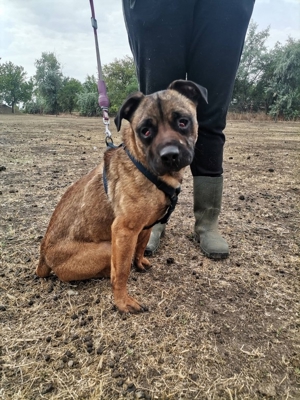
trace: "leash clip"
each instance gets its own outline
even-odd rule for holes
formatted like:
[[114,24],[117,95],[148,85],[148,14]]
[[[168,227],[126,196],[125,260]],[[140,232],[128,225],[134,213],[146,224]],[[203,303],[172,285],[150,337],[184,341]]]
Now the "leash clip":
[[110,120],[105,118],[103,118],[103,122],[105,126],[105,131],[106,139],[108,138],[112,140],[111,137],[111,133],[109,129]]
[[105,126],[105,131],[106,141],[108,137],[110,139],[111,139],[112,142],[111,135],[111,133],[109,129],[110,120],[109,117],[107,108],[102,107],[103,115],[103,122]]

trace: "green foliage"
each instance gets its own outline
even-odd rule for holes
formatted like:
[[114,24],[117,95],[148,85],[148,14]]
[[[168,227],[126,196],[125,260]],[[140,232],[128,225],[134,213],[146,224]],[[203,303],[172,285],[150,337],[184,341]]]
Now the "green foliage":
[[265,43],[269,35],[269,28],[257,33],[258,25],[251,21],[245,42],[244,49],[242,54],[239,68],[237,73],[233,95],[236,110],[240,111],[258,110],[261,102],[261,97],[264,92],[264,88],[260,85],[261,79],[269,62],[269,56]]
[[110,111],[115,114],[129,94],[138,90],[138,84],[136,76],[134,62],[132,57],[126,56],[122,59],[117,59],[113,62],[104,66],[103,71],[104,78],[107,88],[108,96],[111,104],[110,107]]
[[269,85],[265,92],[273,98],[273,102],[270,107],[270,114],[276,118],[281,117],[288,120],[295,119],[300,117],[300,40],[297,41],[290,38],[285,46],[277,45],[274,58],[275,58],[273,73],[269,81]]
[[101,110],[98,104],[98,91],[96,77],[87,75],[86,81],[82,84],[83,91],[77,95],[77,101],[79,112],[81,116],[101,116]]
[[269,50],[265,47],[265,42],[269,35],[269,28],[257,33],[257,24],[252,22],[249,26],[249,30],[246,39],[244,49],[236,79],[233,95],[233,108],[240,112],[245,111],[256,111],[263,109],[275,118],[294,119],[300,117],[300,41],[289,39],[285,45],[277,43],[273,49]]
[[64,112],[68,112],[71,113],[76,109],[77,105],[77,94],[81,93],[82,89],[82,85],[81,82],[73,78],[64,78],[58,97],[60,109]]
[[35,78],[39,94],[44,98],[45,104],[44,112],[51,114],[57,114],[59,111],[59,93],[63,83],[63,76],[61,72],[61,67],[54,53],[50,53],[43,52],[41,58],[35,61],[36,71]]
[[[104,80],[107,87],[107,92],[110,102],[109,112],[113,114],[117,112],[123,102],[128,96],[131,93],[138,90],[138,85],[135,72],[135,68],[133,60],[131,57],[126,56],[124,59],[118,60],[104,66],[103,69]],[[98,104],[98,88],[95,76],[88,76],[82,86],[84,91],[77,96],[80,115],[87,116],[92,116],[101,115],[101,110]]]
[[27,75],[22,66],[15,65],[11,62],[7,62],[0,65],[0,99],[5,102],[12,107],[12,114],[15,111],[15,107],[18,103],[27,101],[31,98],[33,89],[33,83],[31,79],[27,81],[26,75]]
[[87,75],[85,82],[82,85],[84,91],[88,93],[98,93],[98,90],[97,81],[94,75]]
[[77,101],[79,109],[79,112],[81,116],[86,116],[90,117],[95,116],[100,116],[101,114],[101,110],[98,104],[98,94],[97,92],[91,93],[85,92],[85,91],[77,95]]
[[42,97],[38,96],[35,97],[35,98],[27,102],[25,105],[24,111],[27,113],[32,114],[42,114],[44,113],[45,103],[44,99]]
[[[275,118],[292,119],[300,118],[300,40],[289,39],[285,45],[278,43],[270,51],[265,44],[269,34],[269,28],[259,32],[257,24],[251,22],[247,36],[236,79],[233,95],[233,108],[239,112],[264,110]],[[102,115],[98,102],[98,96],[97,79],[92,75],[87,75],[85,82],[82,84],[76,79],[64,77],[61,71],[61,67],[54,53],[42,53],[41,58],[36,60],[35,91],[33,97],[33,79],[27,79],[23,67],[17,66],[10,62],[0,64],[0,100],[4,101],[14,109],[16,104],[25,102],[25,111],[29,113],[47,113],[56,114],[60,111],[71,112],[77,110],[84,116],[98,116]],[[138,86],[133,59],[127,56],[102,67],[110,104],[109,114],[115,114],[129,94],[138,90]]]

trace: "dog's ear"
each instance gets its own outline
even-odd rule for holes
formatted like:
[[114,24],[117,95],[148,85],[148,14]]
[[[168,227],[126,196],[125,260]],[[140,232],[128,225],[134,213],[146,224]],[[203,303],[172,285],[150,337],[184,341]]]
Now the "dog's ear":
[[196,104],[198,104],[199,98],[201,97],[206,101],[204,102],[208,103],[207,94],[207,90],[206,88],[191,81],[187,80],[175,80],[169,85],[168,89],[176,90],[177,91],[191,100]]
[[141,92],[136,92],[129,96],[125,101],[119,110],[116,117],[115,117],[114,121],[118,131],[120,130],[122,119],[130,120],[133,114],[139,105],[144,96]]

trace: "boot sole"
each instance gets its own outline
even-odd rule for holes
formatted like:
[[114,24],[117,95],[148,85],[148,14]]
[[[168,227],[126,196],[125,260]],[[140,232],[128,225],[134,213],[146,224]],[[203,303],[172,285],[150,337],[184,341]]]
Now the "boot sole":
[[224,259],[228,258],[229,254],[230,253],[210,253],[204,250],[200,247],[201,250],[203,254],[207,257],[211,259],[220,260],[220,259]]

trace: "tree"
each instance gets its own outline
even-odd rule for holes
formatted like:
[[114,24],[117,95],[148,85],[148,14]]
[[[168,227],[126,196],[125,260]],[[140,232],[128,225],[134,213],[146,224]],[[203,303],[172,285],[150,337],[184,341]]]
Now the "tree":
[[41,58],[35,61],[36,71],[35,78],[38,89],[39,94],[44,98],[45,102],[45,112],[52,114],[57,114],[59,111],[59,103],[58,98],[60,90],[62,86],[63,77],[60,64],[57,59],[54,53],[50,53],[43,52]]
[[12,107],[12,113],[16,112],[15,111],[15,106],[21,102],[26,102],[31,98],[33,89],[33,83],[31,79],[27,80],[27,75],[22,66],[15,65],[11,62],[7,62],[0,65],[0,98],[5,101],[8,105]]
[[256,111],[259,107],[264,95],[264,88],[259,83],[266,70],[266,67],[270,61],[269,54],[265,43],[269,35],[269,28],[257,33],[258,25],[254,22],[250,22],[249,28],[245,42],[244,49],[242,54],[239,68],[237,74],[233,95],[235,106],[239,111],[245,111],[252,110]]
[[96,79],[94,75],[87,75],[85,82],[82,85],[84,91],[88,93],[98,93],[98,88]]
[[275,56],[274,68],[272,76],[270,78],[266,93],[273,98],[273,102],[270,108],[270,114],[276,118],[281,117],[285,119],[294,119],[300,117],[300,40],[296,40],[289,38],[285,46],[277,45]]
[[122,59],[117,59],[113,62],[104,66],[103,71],[104,79],[107,86],[107,90],[109,99],[111,104],[110,109],[113,112],[117,112],[120,107],[129,94],[133,92],[138,90],[138,84],[136,76],[134,62],[132,57],[126,56]]
[[72,113],[72,111],[76,108],[77,104],[77,94],[81,92],[82,90],[82,86],[81,82],[73,78],[64,78],[61,89],[60,88],[59,97],[58,95],[60,109],[64,112],[67,112]]

